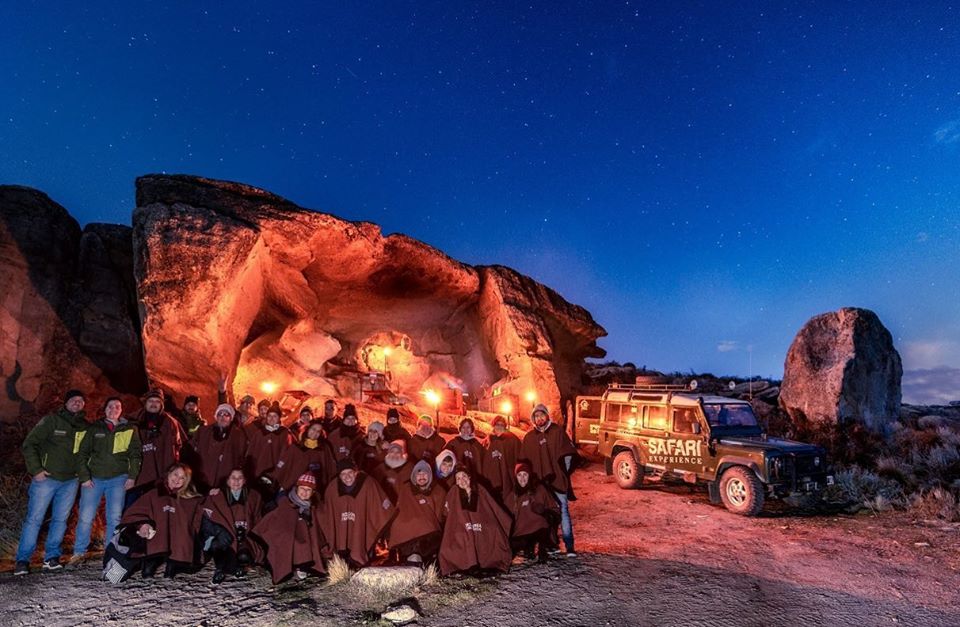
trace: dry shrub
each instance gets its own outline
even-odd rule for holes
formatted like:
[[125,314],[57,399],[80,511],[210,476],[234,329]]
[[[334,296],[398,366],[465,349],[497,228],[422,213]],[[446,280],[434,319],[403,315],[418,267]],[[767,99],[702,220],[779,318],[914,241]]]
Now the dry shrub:
[[873,509],[888,509],[893,506],[904,504],[904,493],[900,484],[893,480],[884,478],[873,472],[855,466],[840,471],[835,474],[835,485],[830,487],[824,497],[834,501],[858,504]]
[[911,498],[910,509],[917,515],[929,519],[939,519],[949,522],[960,522],[960,498],[955,490],[937,487],[923,493],[916,494]]
[[350,579],[351,573],[349,566],[345,560],[335,554],[327,564],[328,578],[328,585],[336,585]]

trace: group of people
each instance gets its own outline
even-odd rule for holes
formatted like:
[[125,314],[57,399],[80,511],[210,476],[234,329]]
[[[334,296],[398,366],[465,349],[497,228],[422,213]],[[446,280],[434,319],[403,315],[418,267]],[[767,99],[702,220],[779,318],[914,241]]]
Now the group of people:
[[86,420],[84,393],[72,389],[57,412],[44,417],[26,437],[22,449],[31,479],[27,512],[16,556],[15,574],[27,574],[42,522],[52,507],[42,569],[61,570],[61,545],[79,487],[80,499],[71,565],[85,561],[99,504],[105,500],[104,578],[117,583],[137,573],[152,578],[162,565],[166,577],[214,563],[213,582],[244,575],[250,565],[268,567],[274,582],[325,574],[327,562],[337,555],[355,569],[376,562],[425,565],[437,561],[442,575],[463,572],[505,572],[517,554],[544,560],[558,553],[561,536],[568,556],[576,555],[568,503],[573,497],[570,477],[576,452],[564,429],[552,421],[545,405],[534,407],[531,430],[521,439],[510,431],[504,418],[497,415],[484,445],[479,442],[473,421],[465,417],[449,441],[439,434],[431,416],[421,415],[412,434],[404,428],[396,408],[389,409],[384,419],[361,427],[355,406],[347,404],[339,416],[334,400],[327,400],[319,417],[308,406],[286,427],[280,405],[245,396],[236,407],[221,401],[210,424],[200,418],[198,397],[187,397],[181,411],[165,411],[162,392],[148,392],[138,413],[125,418],[120,398],[108,398],[96,422]]

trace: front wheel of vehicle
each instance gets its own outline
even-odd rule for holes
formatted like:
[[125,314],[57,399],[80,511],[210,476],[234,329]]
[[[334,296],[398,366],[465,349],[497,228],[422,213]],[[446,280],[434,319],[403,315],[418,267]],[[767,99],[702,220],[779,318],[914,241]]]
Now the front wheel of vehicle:
[[726,471],[722,476],[720,484],[720,493],[722,501],[728,510],[736,514],[748,516],[755,516],[761,511],[764,503],[764,493],[762,484],[754,472],[743,466],[734,466]]
[[613,458],[613,473],[620,488],[625,489],[634,489],[639,488],[643,480],[643,468],[639,464],[631,451],[627,450],[619,453]]

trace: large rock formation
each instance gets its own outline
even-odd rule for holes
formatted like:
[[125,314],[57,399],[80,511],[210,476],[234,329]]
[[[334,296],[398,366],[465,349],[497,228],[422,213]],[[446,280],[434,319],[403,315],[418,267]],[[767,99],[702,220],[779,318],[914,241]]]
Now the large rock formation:
[[19,186],[0,186],[0,374],[4,386],[0,396],[0,419],[47,410],[66,389],[77,386],[101,398],[109,394],[138,392],[145,384],[135,306],[135,287],[133,283],[131,230],[127,227],[90,224],[83,232],[66,210],[39,191]]
[[780,404],[796,424],[838,424],[853,420],[859,421],[872,429],[881,430],[885,424],[896,419],[900,413],[902,368],[900,357],[894,347],[891,335],[874,313],[866,309],[844,308],[836,312],[822,314],[809,320],[796,336],[787,354],[783,383],[780,393]]
[[[522,390],[535,390],[538,399],[554,407],[577,392],[584,357],[603,355],[595,340],[606,334],[585,309],[567,302],[554,291],[505,267],[470,267],[421,242],[399,234],[384,236],[375,224],[349,222],[327,214],[304,210],[273,194],[244,185],[184,176],[146,176],[137,180],[137,206],[133,220],[135,266],[148,377],[180,400],[185,393],[213,390],[220,375],[225,374],[235,394],[254,393],[267,381],[281,390],[301,390],[311,395],[354,396],[360,375],[370,371],[387,371],[402,394],[413,397],[426,387],[458,385],[472,395],[495,385],[518,396]],[[206,394],[205,410],[215,401]]]

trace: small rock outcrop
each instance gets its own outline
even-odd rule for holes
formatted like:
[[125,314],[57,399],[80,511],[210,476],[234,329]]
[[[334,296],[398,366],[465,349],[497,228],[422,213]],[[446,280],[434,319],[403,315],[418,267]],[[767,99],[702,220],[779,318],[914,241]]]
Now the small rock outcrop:
[[0,378],[4,384],[0,396],[0,417],[9,420],[20,415],[49,410],[63,392],[74,386],[100,397],[137,392],[145,385],[135,306],[135,287],[133,283],[131,230],[127,227],[91,224],[83,231],[65,209],[40,191],[18,186],[0,186]]
[[887,423],[896,419],[900,413],[902,368],[900,356],[894,347],[891,335],[873,311],[856,308],[844,308],[837,311],[818,315],[807,322],[797,335],[788,351],[780,394],[780,404],[796,424],[840,424],[857,420],[872,430],[882,430]]

